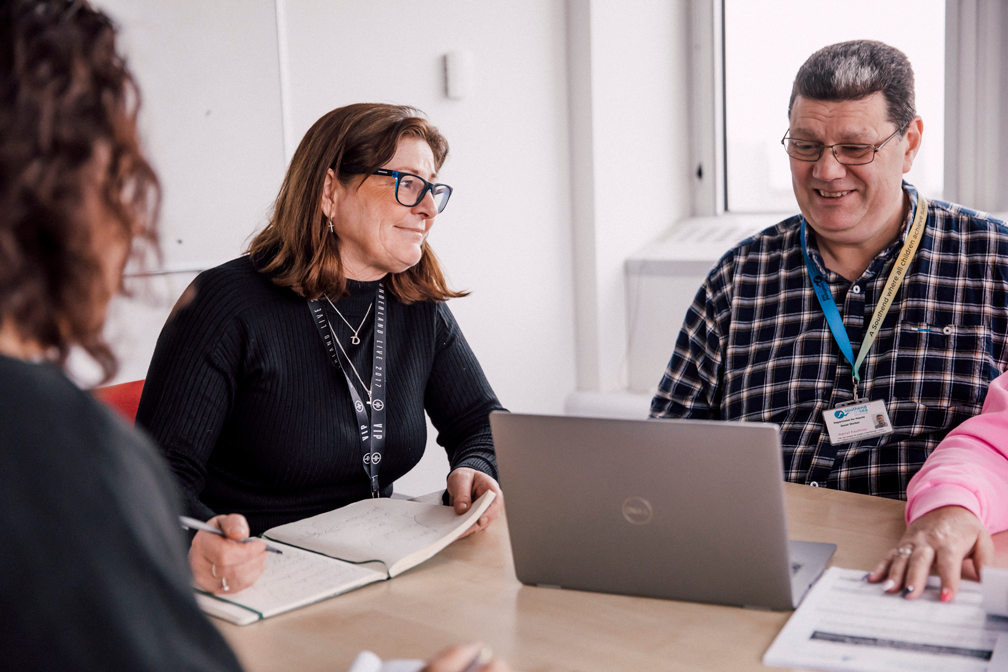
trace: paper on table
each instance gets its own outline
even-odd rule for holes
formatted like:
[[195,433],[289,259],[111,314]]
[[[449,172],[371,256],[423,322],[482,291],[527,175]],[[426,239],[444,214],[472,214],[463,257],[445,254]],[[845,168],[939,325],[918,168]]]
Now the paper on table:
[[983,595],[983,606],[986,612],[990,614],[1008,617],[1008,569],[985,567],[982,570],[982,581],[981,588]]
[[[779,666],[801,666],[821,669],[866,672],[957,670],[981,672],[993,672],[993,665],[1004,653],[996,647],[1000,634],[1008,631],[1008,619],[987,615],[983,608],[979,584],[963,581],[958,595],[952,603],[939,602],[937,577],[932,577],[923,595],[918,600],[906,600],[897,595],[885,594],[880,584],[870,584],[863,580],[866,572],[832,567],[825,572],[781,631],[762,659],[764,664]],[[1002,638],[1003,645],[1008,645],[1008,638]]]

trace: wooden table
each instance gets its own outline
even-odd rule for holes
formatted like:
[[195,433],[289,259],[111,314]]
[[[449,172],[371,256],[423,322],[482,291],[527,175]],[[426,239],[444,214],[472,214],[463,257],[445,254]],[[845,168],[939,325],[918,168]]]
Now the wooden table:
[[[763,612],[730,607],[522,586],[515,577],[505,519],[501,517],[487,531],[456,542],[425,563],[396,578],[245,627],[214,620],[249,672],[285,670],[343,672],[361,649],[370,649],[384,658],[427,658],[450,644],[478,640],[488,644],[517,670],[525,672],[553,671],[738,670],[763,669],[760,659],[791,612]],[[797,485],[785,484],[790,538],[837,543],[832,565],[869,570],[904,532],[902,502]],[[1008,532],[995,536],[999,565],[1008,566]]]

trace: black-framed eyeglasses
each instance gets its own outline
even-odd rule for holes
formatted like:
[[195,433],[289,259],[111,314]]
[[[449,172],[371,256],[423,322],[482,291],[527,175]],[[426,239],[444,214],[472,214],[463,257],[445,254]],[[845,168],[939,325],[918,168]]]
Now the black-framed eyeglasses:
[[[424,199],[427,193],[431,192],[438,214],[444,210],[453,190],[449,185],[429,182],[420,176],[412,173],[382,169],[374,169],[370,174],[395,178],[395,197],[398,203],[407,207],[415,207]],[[368,172],[364,167],[356,165],[341,165],[340,171],[351,174],[364,174]]]
[[874,160],[876,153],[906,128],[908,124],[905,124],[879,144],[839,143],[830,145],[789,137],[786,133],[781,142],[789,156],[800,161],[811,162],[817,162],[822,156],[825,149],[831,149],[838,163],[845,165],[862,165],[870,163]]

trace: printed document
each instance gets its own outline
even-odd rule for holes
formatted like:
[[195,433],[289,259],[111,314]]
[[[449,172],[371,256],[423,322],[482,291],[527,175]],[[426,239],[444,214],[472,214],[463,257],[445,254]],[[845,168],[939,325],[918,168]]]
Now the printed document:
[[866,672],[961,670],[965,672],[991,672],[1008,669],[1008,618],[986,614],[980,584],[963,580],[956,598],[950,603],[940,603],[938,577],[932,577],[923,595],[915,600],[905,600],[898,594],[885,594],[880,584],[871,584],[864,580],[866,572],[830,567],[809,592],[763,657],[763,664],[786,667],[797,666],[819,669]]

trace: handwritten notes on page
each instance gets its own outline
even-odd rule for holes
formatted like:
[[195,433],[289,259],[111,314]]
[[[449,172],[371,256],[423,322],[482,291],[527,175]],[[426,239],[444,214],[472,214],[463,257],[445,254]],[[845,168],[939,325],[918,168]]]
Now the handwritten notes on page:
[[964,581],[954,602],[939,602],[937,577],[933,577],[923,595],[918,600],[906,600],[898,595],[884,593],[880,584],[870,584],[863,580],[865,572],[832,567],[825,572],[781,631],[762,659],[766,665],[866,672],[961,670],[965,672],[993,672],[999,660],[1008,653],[1000,648],[1008,645],[1008,636],[998,636],[1008,632],[1008,619],[988,615],[983,608],[979,584]]
[[346,563],[336,562],[324,556],[297,548],[284,546],[282,555],[269,554],[263,575],[250,587],[238,592],[216,596],[216,599],[241,606],[258,614],[265,618],[337,595],[386,578],[385,572]]
[[265,536],[273,540],[315,551],[331,557],[353,562],[380,559],[388,566],[390,575],[394,576],[432,556],[457,538],[479,518],[493,500],[495,493],[488,491],[474,503],[468,512],[461,516],[456,515],[452,507],[393,499],[373,499],[363,500],[338,509],[269,530]]

